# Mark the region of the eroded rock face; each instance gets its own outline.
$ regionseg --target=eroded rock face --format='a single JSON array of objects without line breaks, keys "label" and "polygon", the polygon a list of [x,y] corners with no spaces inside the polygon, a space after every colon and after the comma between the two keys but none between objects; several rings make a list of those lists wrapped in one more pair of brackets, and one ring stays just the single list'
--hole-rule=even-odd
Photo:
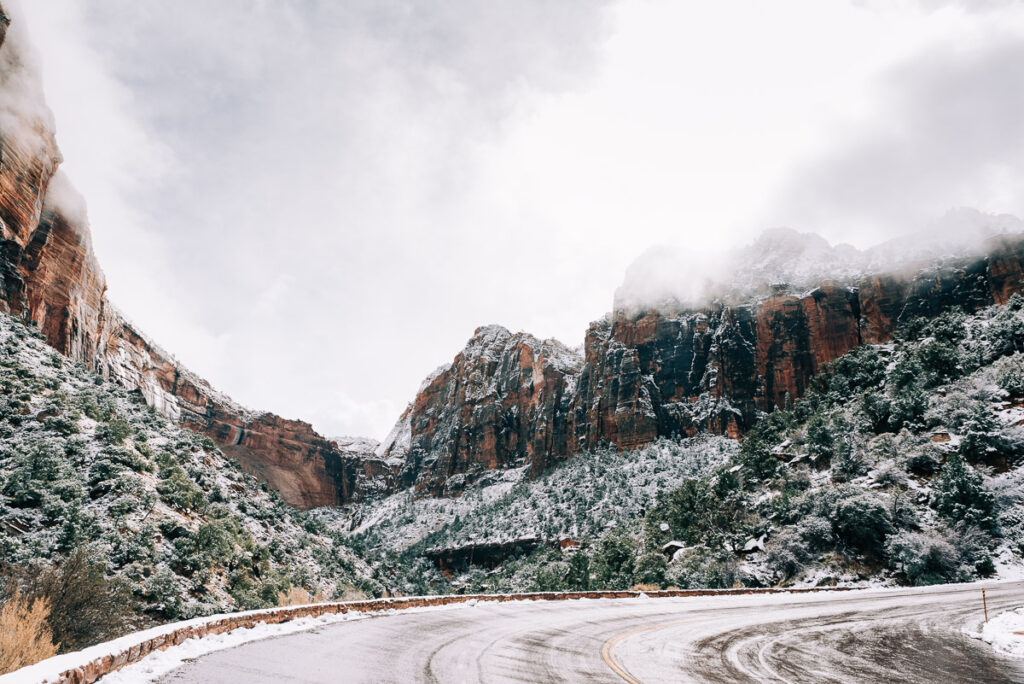
[{"label": "eroded rock face", "polygon": [[376,475],[366,460],[345,452],[313,431],[309,424],[242,408],[181,366],[137,330],[107,301],[105,279],[93,253],[84,202],[57,171],[61,158],[55,139],[52,117],[46,106],[22,27],[11,23],[0,5],[0,311],[33,319],[52,347],[134,391],[139,391],[150,405],[188,427],[210,436],[223,450],[280,491],[286,501],[298,507],[336,505],[360,496],[368,478]]},{"label": "eroded rock face", "polygon": [[860,304],[856,291],[832,286],[824,286],[802,296],[781,296],[770,298],[757,308],[756,351],[756,366],[761,385],[757,394],[757,407],[764,411],[783,406],[804,394],[812,377],[827,363],[847,353],[861,343],[859,323]]},{"label": "eroded rock face", "polygon": [[859,344],[857,298],[855,292],[840,288],[824,288],[802,297],[779,297],[746,306],[717,305],[700,311],[621,313],[590,325],[581,359],[559,344],[493,327],[480,329],[449,367],[428,378],[380,454],[405,460],[405,479],[426,494],[455,494],[469,480],[489,469],[525,466],[534,474],[573,454],[607,445],[630,450],[665,436],[685,436],[707,431],[739,437],[757,418],[759,412],[801,395],[820,366]]},{"label": "eroded rock face", "polygon": [[379,451],[380,459],[403,464],[398,484],[412,485],[420,493],[458,495],[468,481],[488,470],[525,467],[536,473],[547,465],[552,454],[568,454],[571,439],[568,430],[569,404],[581,364],[580,356],[554,340],[541,341],[524,333],[513,334],[498,325],[479,328],[466,347],[449,365],[426,379],[413,403]]},{"label": "eroded rock face", "polygon": [[626,449],[646,444],[661,436],[690,435],[703,430],[735,434],[744,404],[753,400],[738,393],[729,400],[732,387],[747,386],[754,369],[752,356],[753,322],[748,309],[724,307],[669,316],[658,312],[642,312],[631,317],[620,312],[613,319],[592,323],[585,339],[586,361],[573,402],[574,452],[608,443]]},{"label": "eroded rock face", "polygon": [[489,469],[526,466],[533,475],[571,454],[607,445],[629,450],[663,437],[710,432],[739,438],[761,415],[803,396],[814,376],[827,364],[860,345],[887,342],[900,324],[916,316],[932,317],[956,305],[968,311],[1004,302],[1024,288],[1024,236],[992,241],[989,256],[946,260],[903,276],[869,276],[849,284],[828,283],[806,292],[792,293],[780,285],[778,293],[741,304],[718,302],[698,310],[619,312],[589,326],[581,360],[562,345],[494,327],[480,329],[451,364],[429,377],[377,455],[393,464],[404,461],[396,487],[414,485],[420,493],[457,495],[465,484]]}]

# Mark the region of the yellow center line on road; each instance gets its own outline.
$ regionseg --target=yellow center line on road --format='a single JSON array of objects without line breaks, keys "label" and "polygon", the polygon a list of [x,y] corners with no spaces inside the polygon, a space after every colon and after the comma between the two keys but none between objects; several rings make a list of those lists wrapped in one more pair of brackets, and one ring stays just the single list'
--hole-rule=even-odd
[{"label": "yellow center line on road", "polygon": [[634,635],[694,622],[700,622],[699,618],[689,620],[677,621],[639,628],[620,633],[607,640],[603,645],[601,651],[602,659],[611,670],[629,684],[641,684],[640,680],[636,679],[625,667],[620,664],[614,654],[615,647],[622,641]]}]

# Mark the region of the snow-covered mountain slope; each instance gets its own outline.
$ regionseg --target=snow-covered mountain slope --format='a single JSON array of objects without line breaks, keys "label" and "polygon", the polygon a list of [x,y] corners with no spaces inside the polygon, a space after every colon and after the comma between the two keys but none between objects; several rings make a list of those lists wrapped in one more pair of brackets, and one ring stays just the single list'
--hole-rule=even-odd
[{"label": "snow-covered mountain slope", "polygon": [[37,331],[8,316],[0,314],[0,574],[34,573],[61,563],[78,548],[103,568],[108,579],[128,586],[132,611],[156,621],[273,605],[293,586],[330,596],[379,592],[370,567],[340,539],[293,509],[222,454],[209,438],[182,428],[146,405],[141,397],[105,380],[49,348]]},{"label": "snow-covered mountain slope", "polygon": [[545,589],[624,588],[636,585],[696,587],[720,586],[923,584],[1024,576],[1024,298],[1015,295],[1005,307],[990,307],[970,316],[954,310],[937,317],[908,320],[891,343],[863,346],[826,367],[802,401],[762,417],[741,444],[719,437],[661,440],[637,450],[587,452],[551,468],[534,481],[517,481],[518,471],[497,472],[471,486],[457,500],[396,496],[344,512],[317,512],[329,525],[352,529],[358,544],[371,554],[382,553],[398,587],[405,591],[519,591]]}]

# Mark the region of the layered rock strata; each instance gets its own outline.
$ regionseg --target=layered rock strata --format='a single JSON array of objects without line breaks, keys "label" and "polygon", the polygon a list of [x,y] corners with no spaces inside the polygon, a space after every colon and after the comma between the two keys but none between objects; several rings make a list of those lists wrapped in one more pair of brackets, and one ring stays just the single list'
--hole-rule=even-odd
[{"label": "layered rock strata", "polygon": [[640,446],[659,438],[707,432],[739,437],[764,413],[800,398],[823,366],[860,345],[886,342],[901,323],[918,316],[932,317],[954,306],[970,311],[1005,302],[1024,287],[1024,237],[995,238],[987,246],[988,256],[944,260],[902,276],[865,276],[850,284],[825,284],[806,292],[792,293],[780,285],[777,293],[741,303],[720,301],[696,310],[618,312],[589,326],[582,354],[575,357],[562,345],[493,327],[479,329],[453,363],[429,378],[376,456],[391,463],[403,462],[397,481],[433,495],[458,493],[470,479],[489,469],[522,467],[535,474],[572,454],[606,445],[625,450]]},{"label": "layered rock strata", "polygon": [[212,438],[226,452],[280,491],[286,501],[300,507],[337,505],[361,496],[360,488],[373,464],[372,455],[340,451],[304,422],[244,409],[185,369],[126,320],[107,300],[105,278],[93,254],[84,203],[57,170],[62,159],[55,140],[53,119],[44,102],[32,53],[26,44],[23,30],[0,6],[0,311],[33,320],[50,345],[69,357],[83,363],[141,395],[157,410]]},{"label": "layered rock strata", "polygon": [[[982,257],[948,259],[904,275],[867,275],[798,292],[776,282],[768,295],[716,301],[701,307],[617,312],[589,326],[582,351],[495,326],[478,329],[461,354],[429,377],[383,444],[321,437],[308,423],[244,409],[183,367],[124,318],[107,300],[105,279],[93,254],[84,204],[57,171],[61,160],[54,129],[22,31],[0,7],[0,310],[34,320],[51,346],[139,393],[153,408],[208,436],[228,454],[280,491],[286,501],[301,508],[334,505],[414,487],[419,494],[458,495],[467,483],[493,469],[519,468],[536,475],[558,460],[605,445],[628,450],[664,436],[681,436],[703,431],[740,437],[762,413],[801,397],[822,366],[862,344],[885,342],[900,323],[914,316],[932,316],[954,305],[969,311],[1004,302],[1021,290],[1024,277],[1024,238],[991,241]],[[772,239],[789,244],[795,238],[787,232]]]}]

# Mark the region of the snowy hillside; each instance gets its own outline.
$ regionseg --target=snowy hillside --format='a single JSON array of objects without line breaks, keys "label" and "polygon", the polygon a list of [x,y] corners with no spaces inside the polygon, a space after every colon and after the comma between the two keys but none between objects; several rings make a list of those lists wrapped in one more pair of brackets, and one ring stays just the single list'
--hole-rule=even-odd
[{"label": "snowy hillside", "polygon": [[526,537],[537,537],[549,540],[593,535],[601,532],[610,522],[640,518],[659,492],[676,487],[686,478],[697,477],[726,461],[738,448],[736,442],[727,438],[707,436],[676,442],[664,439],[639,450],[622,453],[606,450],[578,455],[535,480],[526,480],[524,470],[498,471],[459,498],[415,498],[412,492],[399,493],[381,501],[360,505],[341,515],[327,508],[312,513],[324,519],[353,524],[355,534],[369,547],[397,551],[422,543],[432,546],[457,546],[468,543],[497,542]]},{"label": "snowy hillside", "polygon": [[316,512],[330,526],[352,529],[354,541],[369,554],[383,554],[383,565],[399,591],[509,591],[657,586],[704,587],[798,585],[929,584],[1024,574],[1024,299],[1016,296],[1007,307],[992,307],[970,317],[954,310],[934,319],[909,321],[892,344],[863,347],[831,364],[793,409],[767,414],[741,444],[722,438],[703,437],[676,442],[664,440],[632,452],[601,451],[576,456],[529,483],[516,471],[495,474],[457,499],[418,499],[407,493],[345,511]]},{"label": "snowy hillside", "polygon": [[245,608],[273,606],[293,587],[328,596],[363,595],[380,590],[369,578],[373,571],[337,537],[332,537],[224,457],[208,438],[180,428],[144,404],[141,397],[104,380],[51,350],[32,329],[5,315],[0,318],[0,593],[36,589],[33,577],[65,573],[76,564],[95,574],[96,585],[116,592],[134,623],[158,622]]}]

